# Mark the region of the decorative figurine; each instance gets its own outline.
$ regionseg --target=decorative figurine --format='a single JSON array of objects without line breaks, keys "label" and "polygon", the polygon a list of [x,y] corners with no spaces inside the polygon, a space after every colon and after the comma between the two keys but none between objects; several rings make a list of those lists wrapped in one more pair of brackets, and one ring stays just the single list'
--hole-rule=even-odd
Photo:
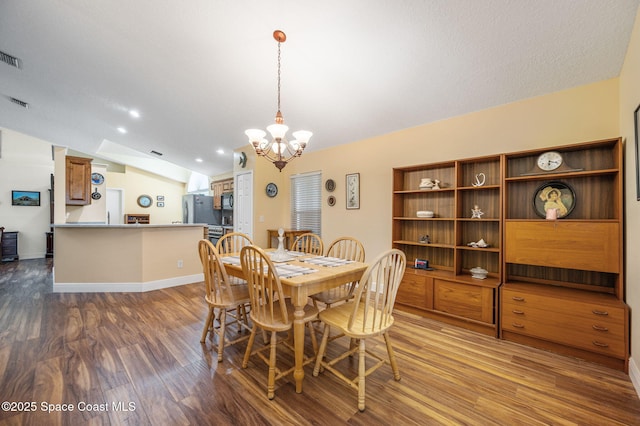
[{"label": "decorative figurine", "polygon": [[431,178],[422,178],[419,187],[421,189],[432,189],[434,185],[434,184]]},{"label": "decorative figurine", "polygon": [[435,178],[434,184],[432,188],[432,190],[437,190],[441,189],[439,185],[440,181],[436,179]]},{"label": "decorative figurine", "polygon": [[475,182],[473,183],[472,184],[473,187],[479,187],[484,185],[486,180],[486,177],[484,173],[479,173],[475,175]]},{"label": "decorative figurine", "polygon": [[429,235],[423,235],[422,237],[421,235],[419,242],[422,243],[426,244],[430,244],[430,239]]},{"label": "decorative figurine", "polygon": [[482,237],[479,241],[475,242],[471,242],[466,245],[475,248],[484,248],[489,247],[489,244],[486,243]]},{"label": "decorative figurine", "polygon": [[483,214],[484,214],[481,210],[478,205],[474,205],[474,208],[470,211],[472,211],[472,215],[471,218],[476,218],[481,219]]}]

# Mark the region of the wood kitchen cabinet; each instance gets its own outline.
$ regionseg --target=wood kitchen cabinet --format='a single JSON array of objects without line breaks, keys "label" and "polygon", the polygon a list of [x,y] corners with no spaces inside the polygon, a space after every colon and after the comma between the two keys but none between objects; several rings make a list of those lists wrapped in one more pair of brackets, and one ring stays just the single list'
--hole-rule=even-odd
[{"label": "wood kitchen cabinet", "polygon": [[91,204],[91,158],[87,158],[71,156],[66,156],[65,199],[66,205],[87,205]]},{"label": "wood kitchen cabinet", "polygon": [[227,179],[211,182],[211,188],[213,199],[213,208],[217,210],[222,209],[222,194],[225,192],[232,192],[234,189],[234,179]]}]

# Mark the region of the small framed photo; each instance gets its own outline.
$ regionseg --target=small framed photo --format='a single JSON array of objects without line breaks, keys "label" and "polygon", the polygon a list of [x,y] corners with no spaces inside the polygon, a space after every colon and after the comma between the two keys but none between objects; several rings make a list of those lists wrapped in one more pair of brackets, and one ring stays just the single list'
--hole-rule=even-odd
[{"label": "small framed photo", "polygon": [[351,174],[346,174],[346,209],[360,209],[360,177],[359,173],[355,173]]},{"label": "small framed photo", "polygon": [[162,202],[164,202],[165,198],[164,195],[158,195],[157,197],[157,201]]},{"label": "small framed photo", "polygon": [[12,190],[12,198],[11,198],[13,206],[40,206],[40,192],[36,191],[24,191]]},{"label": "small framed photo", "polygon": [[157,207],[164,207],[164,201],[160,201],[162,202],[157,202]]}]

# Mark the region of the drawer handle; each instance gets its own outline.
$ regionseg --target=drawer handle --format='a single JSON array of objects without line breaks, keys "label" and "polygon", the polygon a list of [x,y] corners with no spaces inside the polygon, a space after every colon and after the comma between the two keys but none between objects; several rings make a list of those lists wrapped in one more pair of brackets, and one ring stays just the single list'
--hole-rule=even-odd
[{"label": "drawer handle", "polygon": [[609,315],[607,311],[603,311],[595,310],[596,309],[592,310],[592,313],[596,315],[604,316],[608,316]]},{"label": "drawer handle", "polygon": [[592,341],[593,345],[600,347],[607,348],[610,346],[608,344],[596,341]]},{"label": "drawer handle", "polygon": [[524,311],[516,310],[512,310],[512,313],[519,315],[524,315]]},{"label": "drawer handle", "polygon": [[525,298],[523,297],[518,296],[514,296],[513,295],[512,300],[517,301],[525,301]]},{"label": "drawer handle", "polygon": [[609,330],[607,329],[609,328],[601,326],[597,325],[593,325],[592,328],[597,331],[601,331],[605,332]]},{"label": "drawer handle", "polygon": [[524,328],[524,325],[517,323],[512,323],[512,326],[516,328]]}]

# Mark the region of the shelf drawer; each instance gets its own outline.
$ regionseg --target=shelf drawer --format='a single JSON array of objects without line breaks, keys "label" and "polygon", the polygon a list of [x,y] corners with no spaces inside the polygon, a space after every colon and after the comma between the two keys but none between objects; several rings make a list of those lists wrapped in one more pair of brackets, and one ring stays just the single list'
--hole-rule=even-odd
[{"label": "shelf drawer", "polygon": [[570,346],[621,358],[626,357],[626,309],[622,306],[616,306],[548,297],[504,289],[502,303],[502,329],[508,331],[543,339]]},{"label": "shelf drawer", "polygon": [[407,270],[399,287],[396,297],[396,302],[399,303],[423,309],[433,309],[433,277],[416,275],[412,270]]},{"label": "shelf drawer", "polygon": [[494,313],[494,289],[492,288],[470,285],[439,279],[434,279],[434,291],[433,304],[435,310],[462,317],[491,324],[495,324]]}]

